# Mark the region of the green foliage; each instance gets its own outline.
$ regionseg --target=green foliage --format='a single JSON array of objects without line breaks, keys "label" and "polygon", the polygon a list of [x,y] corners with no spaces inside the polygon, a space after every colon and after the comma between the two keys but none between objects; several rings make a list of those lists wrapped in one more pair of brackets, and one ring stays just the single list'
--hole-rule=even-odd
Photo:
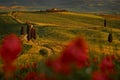
[{"label": "green foliage", "polygon": [[22,25],[17,22],[9,16],[5,15],[7,16],[1,16],[0,14],[0,39],[5,35],[12,33],[18,34],[19,36],[21,28]]},{"label": "green foliage", "polygon": [[48,50],[46,48],[42,48],[41,50],[40,48],[39,54],[43,56],[47,56],[48,54]]},{"label": "green foliage", "polygon": [[110,44],[113,40],[112,33],[109,33],[108,37],[108,41]]}]

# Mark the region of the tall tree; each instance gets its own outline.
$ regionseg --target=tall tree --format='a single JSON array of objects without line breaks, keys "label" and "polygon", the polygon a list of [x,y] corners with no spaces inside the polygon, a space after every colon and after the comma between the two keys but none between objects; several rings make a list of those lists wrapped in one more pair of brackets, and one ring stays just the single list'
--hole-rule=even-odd
[{"label": "tall tree", "polygon": [[113,38],[112,33],[109,33],[108,37],[108,41],[110,44],[113,40]]},{"label": "tall tree", "polygon": [[35,39],[37,38],[36,31],[36,29],[34,28],[32,28],[31,31],[32,38]]},{"label": "tall tree", "polygon": [[105,17],[104,22],[104,27],[106,27],[107,26],[107,22]]},{"label": "tall tree", "polygon": [[25,27],[21,26],[21,33],[19,34],[24,35],[25,33]]},{"label": "tall tree", "polygon": [[27,25],[27,36],[28,42],[31,38],[31,24],[30,23],[26,23]]},{"label": "tall tree", "polygon": [[36,41],[37,36],[36,29],[34,29],[33,34],[34,32],[34,37],[33,37]]}]

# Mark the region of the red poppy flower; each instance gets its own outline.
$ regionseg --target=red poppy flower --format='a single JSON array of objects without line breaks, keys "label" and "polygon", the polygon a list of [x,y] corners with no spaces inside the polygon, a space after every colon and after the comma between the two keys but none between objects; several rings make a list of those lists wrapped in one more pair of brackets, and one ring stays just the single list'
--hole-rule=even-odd
[{"label": "red poppy flower", "polygon": [[113,72],[114,68],[114,64],[112,60],[111,56],[107,56],[104,58],[103,59],[100,65],[100,67],[101,71],[106,72]]},{"label": "red poppy flower", "polygon": [[5,64],[7,65],[3,65],[2,68],[4,72],[4,76],[6,80],[8,80],[12,75],[13,77],[13,73],[16,69],[16,66],[12,64]]},{"label": "red poppy flower", "polygon": [[39,76],[39,80],[49,80],[44,73],[41,73]]},{"label": "red poppy flower", "polygon": [[97,71],[96,71],[94,72],[93,72],[92,76],[92,80],[110,80],[108,76],[108,75],[105,74]]},{"label": "red poppy flower", "polygon": [[35,72],[30,72],[25,76],[24,80],[42,80],[40,79],[39,78],[39,77],[37,73]]},{"label": "red poppy flower", "polygon": [[32,65],[32,68],[36,68],[37,67],[37,63],[35,61]]},{"label": "red poppy flower", "polygon": [[71,71],[70,66],[61,62],[60,58],[56,58],[58,59],[50,60],[50,59],[46,61],[46,64],[47,66],[52,68],[52,69],[55,73],[59,73],[67,75],[70,74]]},{"label": "red poppy flower", "polygon": [[61,62],[59,60],[53,59],[55,60],[51,59],[47,59],[49,60],[46,60],[46,65],[54,70],[54,72],[55,72],[59,73],[61,69]]},{"label": "red poppy flower", "polygon": [[76,63],[83,66],[83,64],[84,66],[87,61],[88,61],[88,57],[87,52],[88,50],[86,42],[85,43],[84,39],[80,38],[78,38],[76,39],[69,44],[65,49],[62,54],[61,57],[62,62],[66,64]]},{"label": "red poppy flower", "polygon": [[11,72],[16,70],[16,66],[12,64],[6,64],[8,65],[3,65],[3,71],[6,72]]},{"label": "red poppy flower", "polygon": [[87,51],[87,46],[85,42],[82,38],[78,38],[76,39],[67,46],[63,52],[61,56],[60,56],[56,59],[52,60],[48,60],[46,61],[46,65],[52,68],[54,72],[59,73],[66,74],[70,74],[71,72],[71,65],[74,64],[76,64],[74,65],[78,68],[84,67],[86,65],[87,67],[88,63],[88,57],[87,53],[88,49]]},{"label": "red poppy flower", "polygon": [[77,68],[83,68],[83,67],[88,65],[89,64],[88,60],[88,56],[85,54],[80,54],[78,59],[77,59],[75,63],[76,63]]},{"label": "red poppy flower", "polygon": [[14,34],[9,34],[11,35],[6,36],[3,40],[0,52],[1,57],[4,64],[7,64],[12,62],[17,58],[19,54],[22,49],[22,47],[20,39]]}]

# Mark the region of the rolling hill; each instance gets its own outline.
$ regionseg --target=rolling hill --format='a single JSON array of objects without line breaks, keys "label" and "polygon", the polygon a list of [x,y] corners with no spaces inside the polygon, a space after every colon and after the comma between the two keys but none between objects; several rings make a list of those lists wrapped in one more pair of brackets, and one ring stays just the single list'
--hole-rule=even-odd
[{"label": "rolling hill", "polygon": [[[120,31],[119,32],[120,19],[114,15],[105,15],[87,14],[87,13],[85,14],[73,12],[60,12],[56,13],[46,12],[17,12],[13,14],[13,16],[16,15],[16,19],[24,24],[27,20],[28,21],[32,24],[33,24],[37,31],[38,37],[38,43],[42,43],[40,45],[42,44],[42,46],[46,45],[54,49],[56,53],[58,53],[63,49],[62,47],[67,44],[67,42],[71,41],[73,39],[77,36],[84,36],[84,37],[87,41],[89,45],[90,51],[92,51],[94,53],[101,53],[101,51],[103,51],[102,53],[108,53],[112,52],[113,54],[113,51],[110,51],[109,48],[109,43],[107,40],[109,33],[111,33],[112,31],[114,39],[112,44],[110,48],[113,48],[110,50],[114,50],[118,49],[116,52],[116,54],[119,50],[119,45],[120,41],[119,35]],[[105,17],[107,20],[107,27],[105,28],[103,27],[104,19]],[[56,46],[59,46],[59,48],[56,48]],[[117,16],[119,16],[118,14]]]},{"label": "rolling hill", "polygon": [[106,18],[107,20],[107,26],[117,28],[119,28],[120,22],[119,24],[120,18],[119,20],[119,15],[113,15],[118,17],[114,18],[116,19],[112,19],[110,15],[107,18],[107,15],[100,15],[99,17],[99,15],[84,13],[85,14],[73,12],[64,12],[52,13],[42,12],[42,13],[38,11],[39,12],[22,12],[14,13],[13,16],[16,15],[16,17],[25,23],[27,21],[29,21],[36,24],[46,24],[50,25],[48,24],[53,24],[53,26],[57,26],[72,27],[82,27],[80,26],[89,27],[98,27],[103,26],[104,19]]},{"label": "rolling hill", "polygon": [[[38,43],[40,43],[43,45],[47,45],[50,47],[52,47],[59,51],[60,51],[61,47],[71,40],[77,36],[84,36],[85,38],[88,42],[91,47],[89,48],[94,48],[94,46],[97,46],[99,50],[100,49],[100,45],[105,46],[109,46],[109,42],[108,44],[107,39],[108,34],[112,31],[114,37],[114,41],[112,45],[112,47],[116,49],[116,46],[119,46],[120,41],[119,34],[120,33],[119,29],[120,21],[119,16],[118,14],[116,18],[116,15],[105,15],[87,14],[87,13],[85,14],[73,12],[59,12],[55,13],[47,12],[15,12],[15,13],[11,15],[12,14],[1,13],[0,18],[0,37],[2,38],[3,36],[7,34],[14,33],[20,35],[20,32],[21,26],[27,27],[26,26],[25,24],[27,20],[28,21],[32,24],[33,24],[37,31],[38,41]],[[104,18],[108,19],[107,20],[107,28],[103,28]],[[59,49],[56,49],[56,45],[60,46],[59,47]],[[101,43],[105,42],[104,43],[104,44]]]},{"label": "rolling hill", "polygon": [[20,26],[23,26],[17,22],[12,18],[9,16],[5,14],[0,14],[0,40],[1,38],[2,37],[8,34],[13,33],[18,34],[19,36],[20,32],[19,33],[20,30]]},{"label": "rolling hill", "polygon": [[[14,12],[13,14],[9,13],[1,13],[0,16],[0,43],[2,38],[6,35],[12,33],[14,33],[20,36],[20,32],[21,26],[27,27],[26,26],[28,25],[25,24],[27,20],[28,21],[34,26],[37,32],[37,39],[35,40],[27,41],[23,41],[23,49],[22,53],[16,61],[18,65],[20,64],[24,64],[31,63],[35,61],[41,60],[43,57],[41,56],[39,51],[42,49],[45,49],[50,55],[53,54],[57,54],[57,55],[66,47],[67,43],[71,41],[75,38],[79,36],[80,36],[84,37],[89,47],[89,51],[90,55],[98,56],[102,54],[100,53],[109,54],[114,54],[117,56],[119,55],[120,47],[120,32],[119,28],[120,22],[119,15],[110,15],[103,14],[99,15],[95,14],[85,14],[73,12],[59,12],[55,13],[47,12],[36,12],[30,11],[32,12]],[[112,33],[113,35],[113,42],[111,43],[108,42],[108,37],[109,33]],[[104,18],[108,19],[107,20],[107,27],[103,27]]]}]

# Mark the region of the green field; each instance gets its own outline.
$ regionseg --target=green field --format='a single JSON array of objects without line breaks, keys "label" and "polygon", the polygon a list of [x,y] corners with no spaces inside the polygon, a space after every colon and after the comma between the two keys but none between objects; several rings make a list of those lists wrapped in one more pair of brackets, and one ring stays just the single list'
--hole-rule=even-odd
[{"label": "green field", "polygon": [[[89,46],[89,53],[95,53],[93,54],[104,53],[108,54],[110,53],[119,54],[120,48],[120,29],[119,31],[120,20],[118,17],[113,19],[113,16],[111,19],[111,16],[107,16],[107,28],[103,27],[103,24],[105,16],[93,14],[85,14],[72,12],[58,13],[53,13],[41,12],[43,13],[37,12],[15,12],[15,13],[11,15],[12,14],[1,14],[0,19],[0,37],[2,37],[7,34],[11,33],[15,33],[19,35],[20,35],[20,26],[24,26],[26,27],[25,23],[28,21],[32,24],[33,24],[37,31],[37,40],[34,42],[26,42],[23,44],[32,45],[32,47],[29,47],[28,51],[23,51],[23,54],[26,55],[30,53],[39,53],[39,51],[41,48],[45,48],[49,50],[50,52],[50,54],[55,53],[60,53],[64,48],[68,42],[72,40],[78,36],[83,36],[86,40]],[[110,45],[109,42],[106,40],[108,39],[108,35],[111,31],[113,34],[113,41]],[[22,56],[23,55],[19,56],[22,57]]]},{"label": "green field", "polygon": [[[103,26],[103,23],[104,17],[95,15],[93,14],[86,14],[71,12],[65,12],[57,13],[53,13],[41,12],[43,13],[38,12],[34,13],[36,12],[30,13],[26,13],[18,12],[20,13],[16,13],[12,14],[17,16],[15,17],[23,21],[24,22],[29,21],[35,23],[35,22],[39,23],[50,24],[54,24],[58,26],[71,27],[82,27],[80,26],[85,27],[90,27],[95,26],[93,27],[99,26]],[[108,16],[107,18],[107,24],[108,22],[107,26],[117,28],[119,28],[120,22],[119,24],[120,20],[118,16],[118,19],[110,19]]]},{"label": "green field", "polygon": [[[21,52],[17,58],[14,63],[15,63],[16,71],[12,74],[16,74],[13,77],[17,80],[23,80],[26,75],[29,72],[34,72],[41,73],[45,73],[45,75],[57,76],[58,80],[82,80],[80,79],[87,80],[92,80],[91,77],[91,73],[92,75],[95,70],[101,70],[100,66],[98,66],[104,58],[105,56],[107,59],[107,56],[113,54],[112,56],[113,56],[110,60],[114,57],[116,59],[113,64],[115,65],[115,70],[119,72],[115,74],[111,77],[111,73],[110,76],[111,80],[117,79],[115,80],[119,80],[119,74],[120,67],[119,63],[120,53],[120,24],[120,15],[96,14],[90,14],[86,13],[86,14],[81,13],[69,12],[60,12],[56,13],[46,12],[11,12],[9,13],[0,13],[0,47],[3,37],[6,35],[13,33],[18,35],[22,41],[22,44],[23,48]],[[88,65],[84,67],[79,70],[76,67],[74,70],[74,64],[71,65],[72,73],[70,76],[61,76],[63,75],[58,73],[54,73],[51,68],[46,65],[46,60],[50,60],[48,58],[52,59],[58,62],[55,62],[55,66],[59,68],[59,67],[61,63],[61,59],[59,63],[59,56],[62,60],[61,55],[63,50],[67,47],[68,47],[68,43],[78,37],[83,37],[87,43],[88,45],[88,53],[90,53],[85,56],[89,57],[89,61],[87,60]],[[35,40],[33,39],[29,41],[27,39],[27,34],[24,35],[20,35],[21,30],[21,26],[25,27],[27,30],[27,26],[26,22],[31,24],[36,29],[37,35],[37,39]],[[6,65],[2,61],[2,57],[1,55],[0,62],[0,72],[1,80],[4,80],[6,74],[9,68],[7,64],[8,69],[6,70],[4,71],[4,65]],[[112,43],[108,42],[108,37],[109,33],[112,33],[113,40]],[[108,65],[108,67],[111,67],[112,63],[111,63],[108,58],[108,62],[105,60],[103,65]],[[104,27],[104,21],[105,17],[107,21],[107,27]],[[33,68],[34,64],[35,62],[37,66]],[[81,56],[82,61],[84,61],[83,56]],[[91,69],[90,73],[86,73],[90,70],[87,69]],[[81,46],[79,46],[79,50],[81,48],[82,50]],[[66,69],[66,67],[62,66],[62,67]],[[67,50],[70,50],[71,52],[71,48]],[[83,53],[79,52],[81,53],[79,54],[85,54]],[[12,76],[9,77],[12,79]],[[76,51],[72,50],[76,53]],[[94,62],[95,60],[96,58],[96,62]],[[10,55],[14,56],[13,54]],[[69,57],[68,55],[67,60]],[[4,74],[3,71],[6,73]],[[73,57],[75,57],[74,54]]]},{"label": "green field", "polygon": [[13,19],[9,16],[5,14],[0,14],[0,38],[7,34],[13,33],[20,34],[19,32],[20,28],[20,26],[23,24],[20,24]]}]

